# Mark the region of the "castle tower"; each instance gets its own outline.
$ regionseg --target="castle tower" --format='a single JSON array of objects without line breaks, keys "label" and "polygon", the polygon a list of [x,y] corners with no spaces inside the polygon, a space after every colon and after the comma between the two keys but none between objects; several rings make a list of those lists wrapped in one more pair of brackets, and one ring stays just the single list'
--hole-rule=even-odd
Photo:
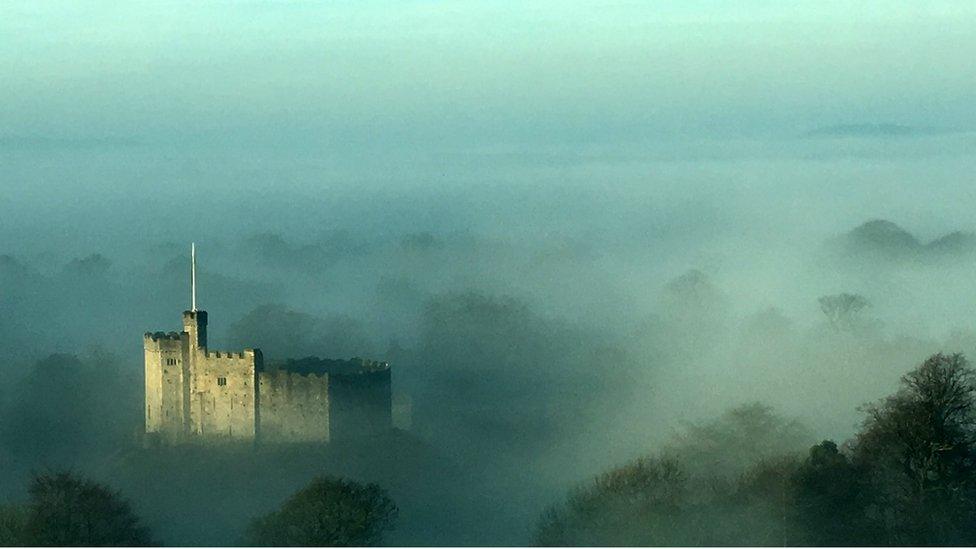
[{"label": "castle tower", "polygon": [[198,311],[196,299],[196,264],[195,243],[191,243],[190,296],[191,309],[183,312],[183,331],[189,334],[191,349],[207,347],[207,327],[208,321],[206,311]]},{"label": "castle tower", "polygon": [[171,442],[177,442],[188,434],[190,415],[190,395],[192,366],[199,348],[206,349],[207,341],[207,312],[196,310],[196,274],[195,245],[191,245],[191,310],[183,312],[183,332],[157,333],[146,333],[144,337],[146,405],[145,412],[146,433],[154,433]]},{"label": "castle tower", "polygon": [[206,311],[183,311],[183,331],[189,334],[189,342],[191,349],[206,349],[207,345],[207,332],[208,316]]}]

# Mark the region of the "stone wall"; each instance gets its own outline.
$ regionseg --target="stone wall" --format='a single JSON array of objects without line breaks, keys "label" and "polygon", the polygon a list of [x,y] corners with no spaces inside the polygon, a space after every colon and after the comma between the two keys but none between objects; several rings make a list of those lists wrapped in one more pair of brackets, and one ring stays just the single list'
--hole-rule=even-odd
[{"label": "stone wall", "polygon": [[294,442],[327,442],[330,438],[329,375],[304,374],[279,370],[258,373],[259,387],[258,436],[261,443]]},{"label": "stone wall", "polygon": [[380,369],[359,370],[355,372],[330,375],[329,394],[331,405],[330,415],[332,440],[343,440],[387,432],[392,426],[391,377],[389,369],[384,363]]},{"label": "stone wall", "polygon": [[146,397],[144,414],[147,433],[155,433],[169,441],[178,441],[184,433],[184,424],[186,407],[184,376],[186,369],[186,334],[168,333],[158,332],[154,334],[147,333],[144,337],[145,369],[145,383]]},{"label": "stone wall", "polygon": [[192,434],[208,438],[253,439],[255,435],[256,409],[256,372],[259,368],[260,351],[246,350],[242,353],[233,353],[200,349],[190,349],[194,356],[191,360],[190,421]]}]

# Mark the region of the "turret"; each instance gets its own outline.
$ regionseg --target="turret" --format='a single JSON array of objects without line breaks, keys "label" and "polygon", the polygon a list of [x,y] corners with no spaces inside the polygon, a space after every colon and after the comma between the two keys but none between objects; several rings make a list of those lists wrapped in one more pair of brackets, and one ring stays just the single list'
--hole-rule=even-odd
[{"label": "turret", "polygon": [[183,330],[189,334],[190,348],[207,348],[207,333],[208,317],[206,311],[199,310],[197,311],[183,311]]}]

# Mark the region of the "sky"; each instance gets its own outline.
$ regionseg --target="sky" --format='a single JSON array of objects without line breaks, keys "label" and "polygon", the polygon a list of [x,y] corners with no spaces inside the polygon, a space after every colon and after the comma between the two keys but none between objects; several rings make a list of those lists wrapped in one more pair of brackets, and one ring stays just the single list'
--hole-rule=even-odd
[{"label": "sky", "polygon": [[[124,232],[143,237],[158,228],[134,226],[152,215],[150,202],[165,201],[174,231],[206,213],[232,207],[273,228],[295,217],[262,215],[268,205],[310,201],[335,210],[336,203],[363,205],[343,208],[353,218],[379,219],[375,212],[412,203],[432,206],[431,222],[453,216],[475,225],[480,217],[454,205],[491,203],[491,196],[518,212],[524,188],[582,186],[583,194],[643,193],[655,202],[723,202],[722,192],[746,193],[746,201],[780,193],[787,204],[805,200],[807,173],[822,172],[836,181],[814,200],[822,210],[837,210],[832,187],[857,178],[861,192],[843,206],[864,213],[873,185],[916,185],[916,172],[947,171],[946,181],[932,180],[958,206],[973,204],[957,174],[969,169],[976,120],[975,7],[971,2],[779,2],[752,0],[733,2],[333,2],[4,2],[0,7],[0,177],[7,238],[52,230],[36,219],[87,217],[96,222],[86,231],[59,229],[61,236],[103,241]],[[890,198],[906,217],[919,200],[899,192]],[[799,170],[798,182],[760,181],[762,173],[791,178]],[[846,169],[879,171],[868,178]],[[506,226],[490,218],[481,224]]]},{"label": "sky", "polygon": [[893,123],[937,131],[972,131],[976,76],[971,61],[976,42],[976,7],[970,2],[777,2],[752,0],[731,2],[418,2],[139,2],[5,2],[0,9],[0,66],[5,77],[0,93],[0,117],[4,139],[66,140],[96,144],[254,141],[292,147],[365,145],[498,147],[534,143],[616,143],[702,136],[788,136],[831,125]]}]

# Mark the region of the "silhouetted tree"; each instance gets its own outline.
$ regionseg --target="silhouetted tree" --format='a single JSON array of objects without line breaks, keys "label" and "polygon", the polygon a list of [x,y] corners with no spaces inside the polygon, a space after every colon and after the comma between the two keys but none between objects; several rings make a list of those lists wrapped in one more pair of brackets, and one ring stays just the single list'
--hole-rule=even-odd
[{"label": "silhouetted tree", "polygon": [[643,458],[599,476],[592,483],[572,491],[564,503],[548,510],[537,525],[535,542],[541,545],[780,545],[794,539],[792,478],[800,460],[792,453],[809,443],[805,427],[774,414],[767,406],[756,403],[735,408],[713,421],[687,427],[686,432],[674,439],[658,457]]},{"label": "silhouetted tree", "polygon": [[286,500],[279,510],[253,520],[246,533],[247,543],[260,546],[366,546],[379,544],[385,532],[393,527],[399,510],[383,489],[374,484],[362,485],[352,481],[327,476],[314,479],[307,487],[299,491]]},{"label": "silhouetted tree", "polygon": [[627,465],[602,474],[589,484],[572,491],[564,504],[551,508],[543,515],[536,532],[536,544],[546,546],[584,545],[686,545],[688,531],[681,528],[679,521],[687,504],[687,474],[673,459],[641,458]]},{"label": "silhouetted tree", "polygon": [[0,547],[4,547],[25,545],[29,542],[26,538],[26,526],[28,515],[28,508],[22,505],[8,504],[6,505],[0,505]]},{"label": "silhouetted tree", "polygon": [[34,364],[25,378],[14,384],[12,394],[3,411],[4,420],[0,425],[0,441],[5,449],[17,456],[43,458],[42,463],[49,466],[66,466],[76,463],[79,455],[91,449],[116,449],[119,442],[128,438],[141,423],[138,413],[142,406],[141,374],[133,373],[134,369],[124,368],[113,355],[96,349],[81,360],[74,355],[52,354]]},{"label": "silhouetted tree", "polygon": [[373,345],[359,321],[346,316],[336,315],[323,318],[290,309],[282,305],[270,304],[258,306],[232,324],[230,338],[234,345],[261,348],[266,357],[279,359],[310,356],[328,356],[334,358],[348,358],[354,356],[370,356]]},{"label": "silhouetted tree", "polygon": [[868,519],[866,512],[873,499],[870,483],[866,481],[864,471],[855,466],[845,454],[840,452],[836,444],[828,439],[811,448],[808,456],[800,466],[792,479],[794,494],[794,516],[799,530],[794,544],[817,546],[866,545],[884,544],[884,540],[877,523]]},{"label": "silhouetted tree", "polygon": [[142,546],[153,545],[148,530],[139,524],[139,520],[132,511],[129,503],[116,492],[102,485],[66,472],[35,475],[29,488],[30,499],[25,526],[25,543],[29,545],[52,546]]},{"label": "silhouetted tree", "polygon": [[818,300],[822,311],[825,315],[833,328],[837,330],[850,328],[858,314],[865,308],[869,306],[869,302],[861,296],[856,294],[843,293],[839,294],[822,296]]},{"label": "silhouetted tree", "polygon": [[900,391],[884,400],[866,408],[867,418],[862,431],[855,437],[853,458],[856,466],[864,468],[876,496],[874,518],[882,524],[888,544],[976,545],[976,457],[974,453],[976,376],[961,354],[945,355],[940,353],[932,356],[916,369],[902,377]]},{"label": "silhouetted tree", "polygon": [[711,421],[688,425],[665,446],[663,452],[677,460],[686,468],[695,474],[702,473],[734,479],[748,468],[765,459],[773,459],[786,454],[801,452],[815,439],[807,427],[796,421],[781,417],[768,406],[755,402],[734,407]]},{"label": "silhouetted tree", "polygon": [[[679,329],[688,331],[693,334],[703,330],[723,330],[729,311],[729,303],[728,296],[713,284],[709,277],[699,270],[693,269],[669,281],[664,287],[659,299],[659,305],[661,312],[668,321],[677,324]],[[691,330],[691,325],[698,325],[700,330]]]},{"label": "silhouetted tree", "polygon": [[[618,398],[626,396],[633,378],[626,373],[635,365],[618,349],[610,345],[597,333],[577,328],[536,313],[528,304],[516,298],[465,292],[439,295],[429,299],[422,316],[416,376],[423,381],[423,392],[417,395],[416,426],[429,431],[439,444],[465,452],[493,451],[504,445],[508,450],[502,458],[519,462],[524,458],[515,452],[532,452],[578,434],[578,417],[590,411],[600,398],[612,393]],[[527,368],[525,364],[548,364],[548,368]],[[579,387],[590,387],[581,393]]]},{"label": "silhouetted tree", "polygon": [[731,518],[723,528],[718,531],[717,544],[755,545],[762,546],[796,544],[793,477],[798,467],[798,458],[790,453],[773,457],[764,457],[739,477],[728,506],[723,512]]},{"label": "silhouetted tree", "polygon": [[17,454],[44,455],[46,459],[57,459],[59,455],[75,453],[93,433],[93,420],[91,411],[96,401],[92,393],[94,384],[85,365],[73,355],[53,354],[35,364],[23,381],[19,384],[15,399],[7,410],[0,435],[5,447]]}]

